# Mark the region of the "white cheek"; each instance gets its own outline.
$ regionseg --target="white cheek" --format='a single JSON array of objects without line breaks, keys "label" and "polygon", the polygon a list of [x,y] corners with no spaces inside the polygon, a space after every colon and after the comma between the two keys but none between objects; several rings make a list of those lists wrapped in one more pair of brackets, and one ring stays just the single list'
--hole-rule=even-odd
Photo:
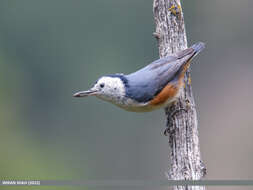
[{"label": "white cheek", "polygon": [[124,84],[120,78],[104,77],[103,77],[100,82],[101,83],[105,83],[105,85],[103,89],[101,89],[101,95],[100,93],[101,98],[103,98],[116,103],[121,103],[123,100],[125,96],[125,91]]},{"label": "white cheek", "polygon": [[112,94],[110,89],[106,87],[104,87],[104,89],[102,91],[104,95],[109,97],[110,95],[111,97],[111,93]]}]

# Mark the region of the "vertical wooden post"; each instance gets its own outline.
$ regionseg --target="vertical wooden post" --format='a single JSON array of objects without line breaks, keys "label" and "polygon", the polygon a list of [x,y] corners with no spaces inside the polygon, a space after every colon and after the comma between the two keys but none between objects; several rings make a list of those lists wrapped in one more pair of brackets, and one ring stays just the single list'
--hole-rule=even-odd
[{"label": "vertical wooden post", "polygon": [[[206,170],[201,159],[198,132],[198,124],[195,104],[191,84],[190,70],[187,70],[184,80],[185,82],[185,87],[180,96],[179,100],[169,108],[165,109],[167,120],[168,138],[170,149],[170,154],[169,156],[171,160],[169,167],[168,178],[174,180],[199,180],[206,174]],[[156,27],[154,34],[158,41],[159,53],[161,58],[168,55],[187,48],[187,41],[183,14],[180,0],[154,0],[153,5],[153,10]],[[173,186],[174,190],[204,190],[205,186]]]}]

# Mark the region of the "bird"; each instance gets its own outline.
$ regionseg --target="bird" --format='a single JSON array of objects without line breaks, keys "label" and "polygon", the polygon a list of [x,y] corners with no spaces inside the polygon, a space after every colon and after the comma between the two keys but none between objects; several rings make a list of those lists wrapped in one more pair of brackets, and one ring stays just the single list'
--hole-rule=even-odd
[{"label": "bird", "polygon": [[98,98],[111,103],[127,111],[134,112],[149,112],[161,108],[167,107],[177,100],[184,85],[184,75],[194,57],[205,48],[205,44],[203,42],[199,42],[186,49],[179,51],[168,56],[161,58],[134,72],[126,75],[122,73],[111,74],[100,77],[90,89],[85,91],[79,91],[72,96],[77,97],[83,97],[94,96]]}]

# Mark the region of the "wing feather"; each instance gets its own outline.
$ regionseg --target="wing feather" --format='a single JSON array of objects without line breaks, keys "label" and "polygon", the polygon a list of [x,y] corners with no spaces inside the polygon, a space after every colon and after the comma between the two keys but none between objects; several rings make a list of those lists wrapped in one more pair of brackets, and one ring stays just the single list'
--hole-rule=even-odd
[{"label": "wing feather", "polygon": [[175,78],[180,75],[183,64],[184,65],[195,56],[198,52],[195,48],[197,44],[196,44],[190,48],[178,52],[170,56],[165,57],[157,60],[151,63],[145,67],[137,71],[126,76],[129,86],[126,91],[126,95],[131,98],[139,102],[147,102],[153,99],[156,95],[160,93],[163,88],[171,81],[176,81]]}]

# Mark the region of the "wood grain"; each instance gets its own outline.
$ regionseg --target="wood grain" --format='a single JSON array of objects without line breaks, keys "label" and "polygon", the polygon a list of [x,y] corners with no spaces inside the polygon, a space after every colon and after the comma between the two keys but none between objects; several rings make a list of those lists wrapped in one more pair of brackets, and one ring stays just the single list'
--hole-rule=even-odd
[{"label": "wood grain", "polygon": [[[168,177],[169,179],[180,180],[199,180],[205,175],[206,171],[205,167],[201,159],[199,140],[198,125],[196,110],[191,84],[190,70],[188,69],[185,74],[184,79],[185,88],[180,92],[180,96],[178,101],[170,107],[165,109],[167,120],[167,126],[169,133],[168,139],[170,150],[170,157]],[[168,55],[187,48],[187,43],[184,20],[181,4],[180,0],[153,0],[153,11],[156,28],[155,29],[154,35],[158,41],[159,54],[161,58]],[[205,186],[174,186],[173,190],[204,190]]]}]

